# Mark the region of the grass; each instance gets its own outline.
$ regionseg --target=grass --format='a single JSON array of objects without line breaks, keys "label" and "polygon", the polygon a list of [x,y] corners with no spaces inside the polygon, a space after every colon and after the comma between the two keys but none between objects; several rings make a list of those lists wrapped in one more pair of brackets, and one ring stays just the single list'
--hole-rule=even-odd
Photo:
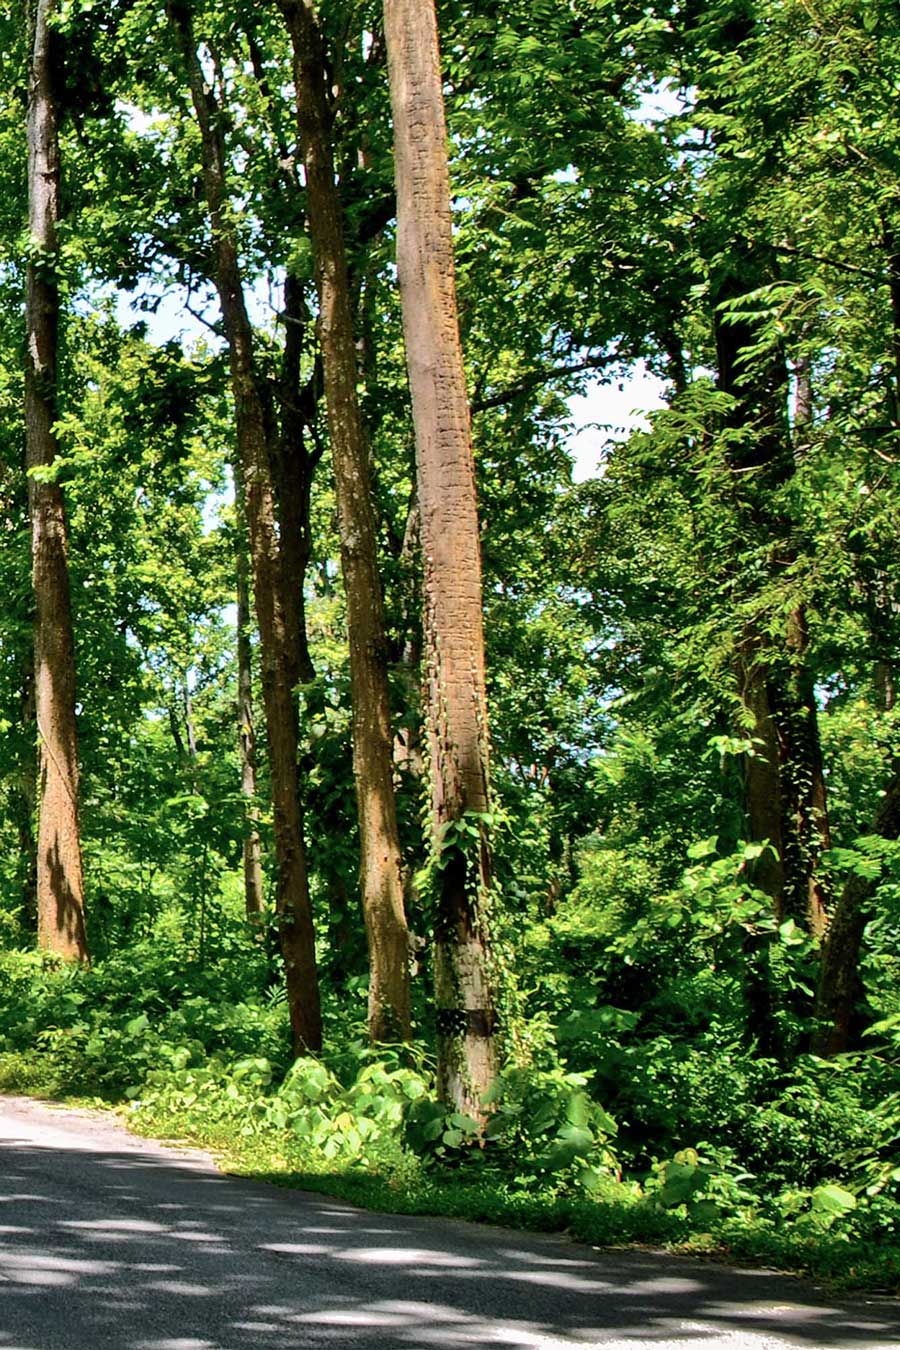
[{"label": "grass", "polygon": [[697,1232],[684,1215],[641,1204],[623,1185],[617,1198],[592,1199],[524,1192],[507,1183],[429,1169],[398,1149],[383,1160],[383,1170],[329,1169],[313,1165],[291,1139],[264,1137],[237,1140],[232,1129],[218,1129],[177,1115],[137,1116],[120,1109],[119,1114],[129,1128],[147,1137],[177,1140],[212,1150],[222,1171],[280,1186],[325,1194],[367,1209],[395,1214],[428,1215],[543,1232],[566,1232],[572,1239],[600,1248],[649,1247],[736,1264],[770,1268],[823,1281],[835,1292],[856,1290],[897,1294],[900,1290],[900,1246],[849,1240],[834,1234],[779,1230],[765,1220],[725,1220],[708,1232]]},{"label": "grass", "polygon": [[285,1131],[259,1129],[244,1137],[235,1134],[234,1121],[209,1121],[195,1111],[160,1108],[137,1110],[125,1103],[75,1095],[60,1088],[50,1063],[22,1054],[0,1054],[0,1092],[17,1093],[76,1107],[112,1109],[133,1133],[163,1141],[186,1143],[212,1151],[222,1171],[281,1186],[326,1194],[365,1208],[396,1214],[429,1215],[546,1232],[565,1232],[576,1240],[601,1248],[647,1246],[734,1263],[773,1268],[823,1281],[835,1292],[858,1290],[900,1293],[900,1243],[868,1242],[830,1231],[812,1233],[776,1225],[758,1216],[722,1219],[709,1231],[697,1231],[684,1214],[657,1208],[639,1200],[632,1188],[611,1183],[608,1192],[595,1199],[566,1196],[553,1191],[526,1191],[496,1175],[428,1167],[397,1145],[389,1146],[366,1167],[340,1167],[311,1158],[300,1140]]}]

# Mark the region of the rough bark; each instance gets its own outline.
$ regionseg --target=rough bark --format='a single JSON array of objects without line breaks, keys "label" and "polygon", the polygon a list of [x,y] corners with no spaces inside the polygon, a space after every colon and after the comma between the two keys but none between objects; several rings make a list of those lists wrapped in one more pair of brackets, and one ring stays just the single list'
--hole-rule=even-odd
[{"label": "rough bark", "polygon": [[305,172],[309,223],[319,304],[319,330],[339,526],[342,574],[346,594],[352,705],[352,750],[360,836],[360,881],[369,952],[369,1032],[373,1041],[410,1037],[409,980],[409,941],[403,902],[402,865],[392,773],[392,750],[383,605],[377,557],[377,535],[367,451],[357,395],[357,358],[341,208],[336,188],[322,38],[310,0],[280,0],[293,45],[298,134]]},{"label": "rough bark", "polygon": [[191,97],[202,136],[204,189],[210,216],[215,253],[215,278],[227,341],[236,419],[236,434],[249,538],[254,599],[261,649],[261,679],[268,741],[273,807],[273,830],[276,860],[276,906],[280,944],[284,962],[295,1054],[321,1047],[321,1020],[312,914],[307,873],[297,756],[298,732],[292,673],[295,665],[285,613],[284,586],[266,414],[255,373],[252,329],[248,317],[235,236],[227,221],[228,190],[220,108],[205,81],[198,57],[190,10],[174,0],[166,8],[185,63]]},{"label": "rough bark", "polygon": [[385,0],[384,8],[393,119],[398,221],[398,266],[415,435],[424,573],[427,720],[429,732],[433,824],[439,870],[434,942],[440,1090],[446,1100],[478,1117],[483,1115],[481,1096],[496,1074],[495,1018],[487,908],[488,840],[483,819],[474,838],[453,827],[482,818],[490,804],[479,529],[468,405],[457,314],[445,125],[436,16],[432,0]]},{"label": "rough bark", "polygon": [[33,17],[27,125],[30,256],[27,268],[25,389],[26,457],[32,540],[32,570],[35,606],[34,652],[35,670],[35,705],[39,752],[39,798],[36,883],[39,945],[67,959],[87,961],[82,864],[78,817],[79,770],[75,705],[75,666],[64,501],[58,482],[41,480],[56,460],[57,358],[60,304],[57,279],[60,202],[60,169],[57,104],[54,83],[59,59],[52,25],[54,0],[36,0]]},{"label": "rough bark", "polygon": [[236,539],[237,621],[238,709],[238,726],[241,779],[241,794],[244,805],[244,816],[242,849],[246,916],[251,924],[258,925],[264,906],[264,892],[257,796],[255,740],[252,691],[252,657],[249,631],[250,607],[247,560],[245,550],[243,511],[239,509],[239,527]]}]

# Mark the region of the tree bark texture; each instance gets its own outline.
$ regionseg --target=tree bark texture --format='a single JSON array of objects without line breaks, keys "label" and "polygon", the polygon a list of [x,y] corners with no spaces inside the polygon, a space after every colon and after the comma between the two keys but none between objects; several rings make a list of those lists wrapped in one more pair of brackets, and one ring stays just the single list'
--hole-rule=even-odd
[{"label": "tree bark texture", "polygon": [[247,560],[245,550],[245,522],[242,509],[239,504],[235,555],[237,588],[238,729],[241,776],[241,793],[244,805],[244,818],[242,847],[246,916],[251,924],[258,925],[264,906],[264,893],[257,799],[256,762],[252,690],[252,657],[249,631],[250,609]]},{"label": "tree bark texture", "polygon": [[294,691],[295,656],[285,615],[284,586],[266,414],[255,374],[252,329],[248,318],[235,236],[227,221],[228,188],[221,111],[205,81],[198,57],[190,10],[174,1],[166,7],[186,66],[190,92],[202,139],[204,187],[214,241],[216,280],[227,341],[236,419],[236,433],[249,538],[254,598],[261,650],[261,680],[268,741],[273,807],[273,829],[277,871],[276,902],[280,944],[284,962],[295,1054],[321,1047],[321,1020],[313,923],[306,862],[298,764],[298,730]]},{"label": "tree bark texture", "polygon": [[60,167],[57,100],[54,84],[59,55],[51,23],[54,0],[36,0],[33,18],[27,124],[30,255],[27,268],[25,390],[26,458],[32,541],[32,570],[35,607],[34,650],[39,776],[37,875],[38,938],[40,946],[70,960],[87,961],[83,880],[78,815],[79,768],[75,706],[75,661],[68,565],[66,517],[61,487],[54,481],[41,481],[41,471],[51,470],[56,458],[57,366],[60,303],[57,278],[60,201]]},{"label": "tree bark texture", "polygon": [[281,0],[293,46],[298,135],[305,170],[309,224],[319,305],[318,321],[339,525],[342,572],[346,594],[352,705],[352,750],[361,847],[360,881],[369,952],[369,1031],[373,1041],[407,1039],[410,1033],[409,984],[409,942],[403,902],[402,865],[392,773],[392,749],[383,604],[377,557],[377,533],[367,452],[357,394],[357,360],[341,208],[336,187],[322,39],[311,0]]},{"label": "tree bark texture", "polygon": [[483,1116],[481,1096],[496,1074],[495,1016],[487,906],[488,842],[484,820],[479,824],[474,851],[455,827],[484,815],[489,809],[489,751],[486,706],[479,527],[468,407],[456,302],[447,147],[436,15],[432,0],[385,0],[384,8],[393,119],[398,222],[398,266],[415,435],[424,573],[426,684],[433,818],[439,876],[434,941],[440,1089],[445,1099],[476,1117]]}]

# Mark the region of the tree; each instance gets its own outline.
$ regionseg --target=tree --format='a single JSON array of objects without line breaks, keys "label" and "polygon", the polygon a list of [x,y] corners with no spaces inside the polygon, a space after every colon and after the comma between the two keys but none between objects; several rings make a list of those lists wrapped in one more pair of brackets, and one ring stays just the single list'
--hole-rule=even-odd
[{"label": "tree", "polygon": [[68,566],[65,506],[56,473],[57,371],[60,310],[59,275],[60,165],[58,84],[61,52],[53,26],[54,0],[36,0],[31,35],[27,138],[28,146],[29,254],[27,269],[25,384],[26,454],[32,536],[32,570],[35,605],[34,653],[35,667],[34,695],[39,751],[39,789],[37,855],[38,934],[40,945],[68,959],[87,961],[82,864],[78,814],[79,771],[75,702],[75,662]]},{"label": "tree", "polygon": [[247,311],[236,238],[229,222],[228,178],[221,109],[212,88],[207,84],[198,54],[190,10],[182,3],[169,3],[167,11],[182,57],[201,136],[204,186],[215,250],[215,278],[228,345],[244,503],[248,527],[255,606],[261,642],[261,671],[274,809],[274,835],[277,871],[276,908],[280,944],[284,960],[295,1052],[321,1047],[321,1016],[297,758],[298,729],[294,690],[300,675],[297,625],[289,620],[298,607],[286,601],[287,588],[296,589],[298,579],[286,576],[278,532],[277,505],[266,415],[255,368],[253,333]]},{"label": "tree", "polygon": [[479,528],[467,398],[456,303],[447,149],[436,14],[432,2],[386,0],[384,11],[394,133],[398,231],[397,257],[415,437],[424,575],[426,681],[436,899],[434,941],[440,1089],[444,1098],[477,1118],[483,1115],[482,1097],[497,1072],[495,997],[488,910],[490,785]]},{"label": "tree", "polygon": [[382,591],[378,570],[376,527],[367,451],[357,395],[357,361],[344,235],[330,139],[323,40],[311,0],[281,0],[293,46],[298,135],[305,170],[307,210],[319,304],[319,330],[339,523],[342,570],[346,595],[351,684],[353,756],[360,837],[360,880],[370,962],[369,1029],[373,1041],[409,1038],[409,939],[404,910],[401,854],[392,776],[392,745]]},{"label": "tree", "polygon": [[256,757],[252,686],[252,655],[249,628],[251,619],[245,537],[246,524],[238,497],[235,536],[236,598],[237,606],[236,623],[237,633],[236,644],[238,691],[237,708],[241,779],[241,794],[244,800],[245,814],[242,844],[246,916],[251,923],[259,923],[264,907],[264,892],[257,798]]}]

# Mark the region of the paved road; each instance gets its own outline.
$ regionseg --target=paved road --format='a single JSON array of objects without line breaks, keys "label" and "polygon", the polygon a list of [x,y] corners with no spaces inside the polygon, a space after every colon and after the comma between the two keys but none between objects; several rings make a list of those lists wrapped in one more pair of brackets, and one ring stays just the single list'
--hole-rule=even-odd
[{"label": "paved road", "polygon": [[597,1252],[566,1240],[436,1219],[397,1217],[360,1211],[340,1202],[220,1175],[206,1155],[136,1140],[103,1114],[66,1111],[16,1098],[0,1098],[0,1347],[5,1350],[284,1350],[295,1347],[365,1350],[406,1348],[603,1346],[605,1350],[759,1350],[900,1347],[900,1302],[862,1297],[853,1305],[828,1303],[813,1285],[768,1273],[738,1271],[652,1252]]}]

